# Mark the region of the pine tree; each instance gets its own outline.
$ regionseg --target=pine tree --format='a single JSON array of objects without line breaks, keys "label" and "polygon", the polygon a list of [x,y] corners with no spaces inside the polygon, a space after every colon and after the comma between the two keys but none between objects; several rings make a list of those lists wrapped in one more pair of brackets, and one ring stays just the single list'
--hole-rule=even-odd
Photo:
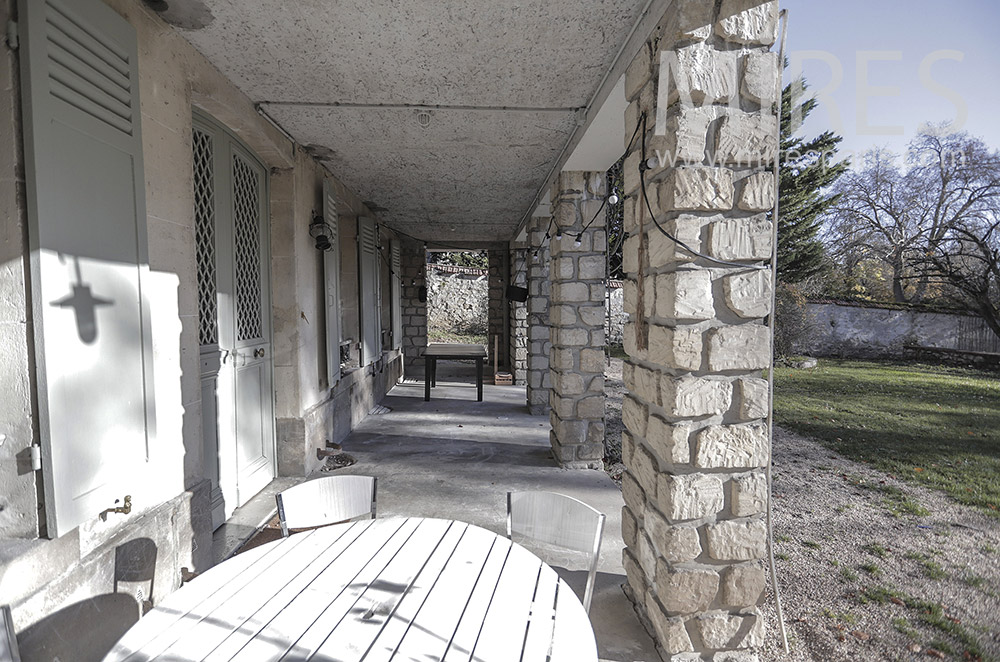
[{"label": "pine tree", "polygon": [[810,140],[793,135],[818,104],[815,98],[801,99],[807,86],[804,80],[791,83],[783,89],[781,103],[780,134],[781,162],[779,172],[779,209],[777,279],[783,283],[797,283],[822,272],[827,262],[825,249],[818,235],[824,213],[837,202],[837,195],[823,193],[850,167],[847,161],[834,162],[841,138],[829,130]]}]

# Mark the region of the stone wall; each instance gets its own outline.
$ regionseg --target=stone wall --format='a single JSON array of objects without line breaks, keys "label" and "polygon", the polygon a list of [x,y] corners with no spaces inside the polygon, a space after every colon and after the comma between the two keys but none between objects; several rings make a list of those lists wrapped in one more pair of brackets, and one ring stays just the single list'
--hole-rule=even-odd
[{"label": "stone wall", "polygon": [[495,362],[501,372],[509,372],[509,344],[508,305],[506,297],[506,287],[508,280],[509,267],[507,250],[487,250],[489,268],[488,279],[488,342],[489,360],[491,365]]},{"label": "stone wall", "polygon": [[[625,309],[633,320],[625,327],[624,344],[630,358],[623,373],[628,393],[623,403],[624,508],[622,518],[628,593],[668,658],[728,660],[750,659],[742,650],[763,644],[764,620],[759,608],[765,584],[767,486],[764,469],[769,460],[768,389],[760,371],[770,365],[770,335],[764,320],[770,309],[772,230],[765,213],[772,206],[775,184],[769,168],[777,156],[778,57],[768,50],[778,35],[778,6],[775,0],[677,0],[626,71],[626,136],[630,136],[644,112],[649,120],[645,138],[647,163],[638,144],[624,162],[625,216]],[[651,213],[662,228],[711,260],[686,251],[651,223]],[[646,208],[640,184],[644,175],[650,210]]]},{"label": "stone wall", "polygon": [[487,269],[470,269],[457,272],[451,272],[428,264],[428,292],[427,311],[428,325],[430,329],[481,335],[486,335],[488,319],[488,288]]},{"label": "stone wall", "polygon": [[527,286],[530,294],[527,302],[528,344],[528,369],[526,387],[526,403],[532,415],[544,415],[548,413],[551,386],[550,363],[551,339],[549,325],[549,313],[551,288],[549,240],[547,229],[552,219],[548,217],[532,217],[527,225],[529,246]]},{"label": "stone wall", "polygon": [[606,308],[606,338],[609,345],[622,346],[624,335],[624,326],[629,319],[624,309],[624,282],[612,280],[608,282],[608,288]]},{"label": "stone wall", "polygon": [[[527,379],[528,361],[528,324],[527,303],[510,300],[509,304],[510,334],[510,347],[511,371],[516,385],[524,385]],[[518,287],[527,288],[528,272],[528,250],[524,248],[517,248],[510,251],[511,277],[511,283]]]},{"label": "stone wall", "polygon": [[405,237],[401,242],[401,269],[402,293],[401,297],[402,319],[402,346],[404,358],[404,373],[408,376],[422,376],[424,372],[423,350],[427,347],[427,296],[421,297],[421,288],[426,287],[425,271],[426,251],[421,243]]},{"label": "stone wall", "polygon": [[894,309],[831,303],[808,303],[806,307],[807,329],[799,341],[793,344],[794,352],[815,356],[836,356],[870,358],[893,358],[907,355],[907,345],[971,351],[1000,353],[1000,340],[980,317],[909,309]]}]

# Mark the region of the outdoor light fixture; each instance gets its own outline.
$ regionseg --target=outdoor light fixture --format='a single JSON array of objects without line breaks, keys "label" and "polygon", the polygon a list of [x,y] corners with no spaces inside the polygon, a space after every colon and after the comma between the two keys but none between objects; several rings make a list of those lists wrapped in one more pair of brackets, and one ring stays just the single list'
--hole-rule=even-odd
[{"label": "outdoor light fixture", "polygon": [[619,196],[615,193],[612,193],[608,198],[607,200],[608,204],[613,205],[611,206],[618,204],[619,200]]},{"label": "outdoor light fixture", "polygon": [[315,249],[322,251],[328,251],[332,249],[332,243],[330,237],[333,236],[333,228],[325,221],[323,217],[314,211],[311,223],[309,227],[309,235],[315,239]]},{"label": "outdoor light fixture", "polygon": [[561,241],[562,237],[562,234],[561,229],[557,229],[555,236],[555,239]]},{"label": "outdoor light fixture", "polygon": [[576,247],[580,247],[582,243],[582,238],[583,234],[581,231],[581,233],[577,235],[574,242],[574,246]]}]

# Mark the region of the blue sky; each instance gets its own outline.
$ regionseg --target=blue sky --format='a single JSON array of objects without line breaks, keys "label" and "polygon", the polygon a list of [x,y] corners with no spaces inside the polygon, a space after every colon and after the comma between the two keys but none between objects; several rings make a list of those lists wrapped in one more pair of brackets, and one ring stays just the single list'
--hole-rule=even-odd
[{"label": "blue sky", "polygon": [[[797,56],[813,94],[836,82],[829,63],[810,57],[807,51],[822,51],[825,59],[833,59],[842,70],[842,79],[809,118],[803,130],[808,137],[830,128],[843,137],[842,151],[862,152],[873,147],[886,147],[901,154],[923,121],[956,122],[961,112],[956,104],[965,106],[964,130],[983,139],[990,146],[1000,150],[1000,2],[993,0],[843,0],[828,3],[821,0],[782,0],[780,5],[790,11],[786,52],[793,62]],[[875,90],[859,94],[859,86],[864,84],[858,69],[865,71],[869,88],[896,87],[895,91]],[[931,87],[948,88],[944,91],[929,89],[921,80],[921,64],[928,68]],[[862,123],[856,116],[866,106]],[[784,72],[788,83],[791,68]]]}]

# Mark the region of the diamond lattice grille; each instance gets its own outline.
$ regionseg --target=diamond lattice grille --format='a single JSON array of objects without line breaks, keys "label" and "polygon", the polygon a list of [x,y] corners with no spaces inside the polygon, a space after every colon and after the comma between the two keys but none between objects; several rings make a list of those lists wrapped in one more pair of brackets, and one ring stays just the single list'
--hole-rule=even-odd
[{"label": "diamond lattice grille", "polygon": [[261,318],[260,263],[260,176],[240,155],[233,154],[233,203],[234,211],[237,323],[238,340],[259,339],[262,335]]},{"label": "diamond lattice grille", "polygon": [[218,341],[215,230],[215,206],[213,160],[213,139],[208,133],[195,129],[193,133],[194,161],[194,184],[196,249],[199,307],[199,337],[201,345],[216,345]]}]

